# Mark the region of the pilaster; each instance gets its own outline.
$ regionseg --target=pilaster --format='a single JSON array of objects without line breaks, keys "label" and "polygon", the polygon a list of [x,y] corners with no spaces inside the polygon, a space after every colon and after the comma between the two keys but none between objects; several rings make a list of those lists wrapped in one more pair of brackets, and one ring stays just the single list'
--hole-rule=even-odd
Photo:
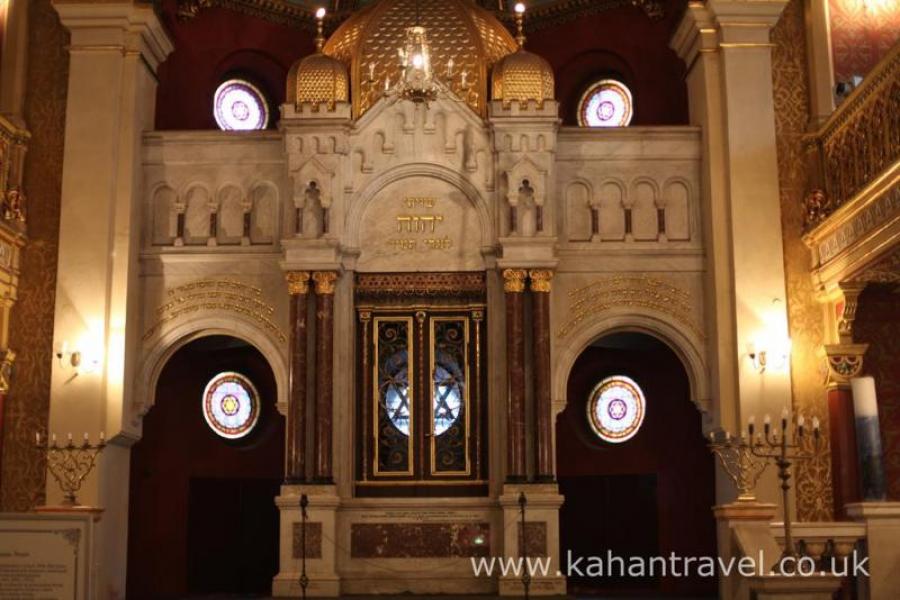
[{"label": "pilaster", "polygon": [[525,349],[524,326],[524,296],[527,274],[524,269],[505,269],[502,273],[504,281],[504,287],[506,308],[507,368],[507,469],[506,482],[524,482],[527,477],[527,464],[525,452]]},{"label": "pilaster", "polygon": [[[703,128],[702,196],[707,263],[707,329],[710,335],[711,396],[719,399],[713,419],[723,428],[737,432],[752,414],[778,413],[792,402],[789,368],[759,370],[749,358],[753,352],[787,344],[788,337],[783,250],[780,228],[771,225],[781,222],[774,112],[770,33],[785,5],[785,1],[711,0],[705,3],[691,2],[670,44],[686,62],[691,123]],[[777,497],[774,479],[764,477],[760,497],[773,500]]]},{"label": "pilaster", "polygon": [[[81,368],[64,361],[55,361],[52,369],[49,431],[97,434],[104,430],[110,443],[101,456],[95,474],[87,479],[80,495],[84,502],[106,509],[97,536],[98,588],[111,596],[124,596],[127,542],[129,447],[140,435],[139,420],[131,404],[136,355],[140,341],[140,308],[138,304],[138,263],[141,186],[141,143],[143,131],[152,128],[156,85],[156,69],[173,48],[152,6],[127,2],[95,3],[81,2],[53,3],[71,37],[64,152],[54,335],[54,346],[82,353]],[[48,504],[58,503],[60,495],[53,481],[47,483]]]},{"label": "pilaster", "polygon": [[307,390],[308,358],[307,354],[308,336],[308,300],[310,273],[302,271],[292,271],[285,273],[290,299],[290,328],[289,351],[290,360],[288,417],[286,427],[286,483],[306,482],[307,473],[306,466],[307,446],[306,442],[308,397]]}]

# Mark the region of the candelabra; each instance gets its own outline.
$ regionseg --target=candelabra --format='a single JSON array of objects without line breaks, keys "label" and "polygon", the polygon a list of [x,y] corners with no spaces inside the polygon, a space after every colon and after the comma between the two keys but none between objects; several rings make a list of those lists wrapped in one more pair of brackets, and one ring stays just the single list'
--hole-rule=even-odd
[{"label": "candelabra", "polygon": [[727,432],[718,440],[714,431],[709,433],[709,448],[718,459],[725,472],[733,482],[739,493],[738,502],[754,502],[756,499],[754,491],[759,478],[768,464],[768,460],[754,454],[751,445],[744,436],[734,437]]},{"label": "candelabra", "polygon": [[[804,416],[798,416],[795,423],[789,418],[789,412],[785,408],[781,417],[781,427],[772,427],[769,415],[765,416],[762,435],[755,429],[755,418],[751,416],[748,426],[751,453],[754,457],[774,463],[777,467],[782,490],[784,513],[784,549],[779,564],[782,572],[795,565],[799,555],[792,537],[789,498],[791,467],[794,462],[812,459],[817,453],[820,442],[819,422],[817,418],[812,419],[813,433],[811,441],[805,426]],[[785,558],[795,559],[790,561]]]},{"label": "candelabra", "polygon": [[49,440],[43,443],[40,433],[36,434],[35,444],[37,449],[45,453],[47,461],[47,467],[59,486],[64,495],[62,505],[70,507],[79,506],[76,496],[86,478],[94,468],[97,457],[107,444],[101,431],[98,444],[91,444],[87,433],[85,433],[83,443],[79,445],[74,443],[72,433],[68,434],[66,443],[62,445],[58,444],[55,433]]}]

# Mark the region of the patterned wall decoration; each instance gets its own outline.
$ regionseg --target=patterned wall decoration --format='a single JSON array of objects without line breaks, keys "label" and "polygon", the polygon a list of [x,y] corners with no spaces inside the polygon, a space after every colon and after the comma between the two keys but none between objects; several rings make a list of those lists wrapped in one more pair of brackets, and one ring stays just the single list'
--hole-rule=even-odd
[{"label": "patterned wall decoration", "polygon": [[875,377],[888,488],[889,500],[900,500],[900,291],[895,283],[885,284],[870,284],[860,297],[854,325],[854,342],[870,344],[864,363],[864,373]]},{"label": "patterned wall decoration", "polygon": [[0,511],[23,511],[44,501],[45,465],[33,448],[35,431],[46,432],[49,403],[57,261],[66,96],[68,76],[68,55],[65,50],[70,40],[49,0],[32,0],[29,11],[29,44],[25,118],[32,137],[26,161],[24,186],[29,198],[28,245],[23,249],[18,301],[12,311],[10,327],[10,345],[18,354],[5,411],[3,436],[2,479],[0,483]]},{"label": "patterned wall decoration", "polygon": [[700,339],[704,339],[704,335],[693,314],[694,300],[691,293],[667,281],[644,275],[627,275],[623,274],[599,279],[586,286],[569,292],[569,303],[566,321],[557,328],[557,337],[564,338],[576,331],[586,321],[599,314],[617,307],[638,307],[650,309],[667,314],[689,329]]},{"label": "patterned wall decoration", "polygon": [[900,11],[897,4],[892,0],[829,0],[829,9],[835,81],[848,81],[852,75],[864,76],[884,57],[900,36]]},{"label": "patterned wall decoration", "polygon": [[[823,423],[823,431],[827,433],[828,408],[824,384],[825,364],[818,353],[824,341],[824,323],[821,309],[815,297],[809,270],[811,262],[809,251],[801,239],[804,215],[803,198],[807,175],[802,142],[809,120],[809,89],[803,7],[802,0],[790,0],[772,34],[773,48],[773,81],[776,116],[776,127],[789,328],[792,345],[792,378],[794,406],[808,417],[817,416]],[[831,520],[833,511],[833,501],[831,483],[830,447],[826,438],[816,458],[808,462],[799,463],[797,469],[797,512],[800,519],[806,521]]]}]

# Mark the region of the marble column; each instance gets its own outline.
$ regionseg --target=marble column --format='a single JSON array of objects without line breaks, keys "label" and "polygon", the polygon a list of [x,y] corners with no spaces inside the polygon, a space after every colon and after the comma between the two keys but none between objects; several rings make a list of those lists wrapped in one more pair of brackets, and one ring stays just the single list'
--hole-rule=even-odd
[{"label": "marble column", "polygon": [[849,379],[858,375],[862,371],[863,358],[868,346],[864,344],[831,344],[824,347],[828,362],[829,374],[827,395],[829,415],[829,434],[831,454],[832,480],[835,518],[842,519],[847,518],[846,505],[860,501],[860,489],[853,398]]},{"label": "marble column", "polygon": [[507,424],[508,460],[507,482],[524,482],[526,478],[525,431],[525,372],[524,359],[525,351],[524,328],[524,296],[526,271],[519,269],[504,269],[503,273],[506,304],[507,358],[508,414]]},{"label": "marble column", "polygon": [[551,482],[555,480],[554,473],[552,437],[550,346],[550,295],[553,272],[549,270],[531,270],[529,273],[532,296],[532,320],[534,353],[533,357],[536,439],[535,449],[536,453],[536,475],[539,482]]},{"label": "marble column", "polygon": [[307,304],[310,276],[309,272],[296,271],[286,273],[286,277],[290,299],[290,329],[289,352],[290,360],[288,414],[286,437],[287,452],[286,483],[298,483],[306,481],[307,380],[307,321],[308,315]]},{"label": "marble column", "polygon": [[316,373],[315,378],[316,406],[314,483],[329,484],[333,483],[333,450],[332,446],[333,412],[333,368],[334,336],[334,296],[335,284],[338,274],[332,271],[313,272],[312,278],[315,283],[316,305]]}]

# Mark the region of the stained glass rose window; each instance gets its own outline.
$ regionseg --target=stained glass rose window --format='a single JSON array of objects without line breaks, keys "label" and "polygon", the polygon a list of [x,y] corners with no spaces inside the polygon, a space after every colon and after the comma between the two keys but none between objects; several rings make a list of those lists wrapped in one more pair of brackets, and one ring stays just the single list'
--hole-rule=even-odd
[{"label": "stained glass rose window", "polygon": [[633,437],[642,425],[646,411],[646,405],[644,395],[638,384],[628,376],[616,375],[602,380],[594,389],[587,404],[588,420],[594,433],[603,440],[610,443],[621,443]]},{"label": "stained glass rose window", "polygon": [[579,125],[585,127],[624,127],[630,124],[633,113],[632,97],[628,88],[621,82],[610,79],[606,79],[597,82],[588,89],[582,97],[579,104],[578,119]]},{"label": "stained glass rose window", "polygon": [[220,129],[228,131],[237,131],[260,130],[267,128],[269,117],[269,111],[264,97],[260,90],[248,81],[237,79],[231,79],[222,83],[217,89],[214,95],[214,117]]},{"label": "stained glass rose window", "polygon": [[249,434],[258,422],[260,411],[260,403],[258,393],[249,379],[239,373],[231,372],[223,372],[212,378],[206,387],[203,396],[203,415],[210,428],[218,435],[227,439],[239,439]]}]

